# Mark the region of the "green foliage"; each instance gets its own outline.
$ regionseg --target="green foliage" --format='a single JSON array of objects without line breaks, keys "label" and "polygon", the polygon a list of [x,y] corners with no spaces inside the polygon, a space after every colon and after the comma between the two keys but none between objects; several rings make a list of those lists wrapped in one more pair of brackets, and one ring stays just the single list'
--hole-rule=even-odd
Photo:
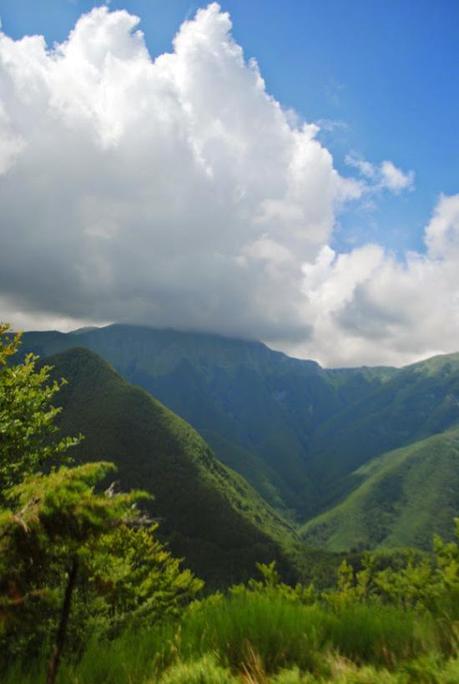
[{"label": "green foliage", "polygon": [[[139,624],[134,631],[123,632],[113,640],[97,637],[90,641],[80,660],[64,662],[59,684],[146,684],[189,681],[218,682],[244,681],[251,684],[304,684],[337,682],[343,684],[456,684],[459,661],[447,658],[441,649],[441,625],[429,615],[391,605],[380,605],[374,602],[344,606],[333,610],[325,601],[310,607],[281,596],[267,595],[262,587],[260,592],[251,591],[244,596],[238,594],[214,595],[190,606],[181,617],[172,620],[162,620],[153,626]],[[30,684],[39,680],[40,670],[36,668],[31,673],[15,671],[6,684]]]},{"label": "green foliage", "polygon": [[[204,585],[187,570],[182,571],[178,560],[172,557],[155,537],[156,527],[137,508],[137,503],[147,501],[152,497],[143,491],[118,492],[113,485],[105,491],[99,486],[116,468],[112,463],[95,462],[73,467],[54,465],[53,461],[70,447],[76,445],[76,439],[52,441],[58,429],[54,422],[61,411],[49,403],[63,383],[50,380],[50,367],[36,368],[36,358],[28,355],[22,364],[13,365],[11,361],[18,348],[19,338],[8,335],[8,326],[0,327],[0,375],[1,421],[0,462],[3,479],[0,497],[0,562],[0,669],[26,656],[31,660],[46,657],[54,640],[54,648],[48,671],[48,682],[55,682],[67,634],[70,629],[73,652],[81,651],[91,634],[113,634],[128,625],[132,627],[140,621],[174,616]],[[47,467],[46,473],[36,471],[43,466]]]},{"label": "green foliage", "polygon": [[266,671],[272,672],[284,667],[296,664],[303,669],[309,670],[316,667],[316,651],[323,642],[329,622],[335,618],[316,607],[310,607],[284,600],[281,596],[276,598],[253,592],[245,595],[235,594],[220,600],[206,601],[192,609],[184,618],[181,629],[181,653],[187,658],[210,652],[220,653],[221,660],[235,670],[240,670],[251,665],[254,652],[260,658]]},{"label": "green foliage", "polygon": [[87,642],[85,650],[79,659],[69,659],[64,663],[59,684],[109,684],[127,684],[157,681],[161,673],[177,661],[177,647],[179,636],[177,632],[177,622],[161,621],[150,627],[148,623],[122,632],[113,639],[96,634]]},{"label": "green foliage", "polygon": [[7,492],[6,496],[16,504],[12,510],[4,509],[0,515],[0,582],[2,639],[3,653],[9,651],[9,655],[27,652],[33,656],[45,641],[49,643],[51,628],[60,604],[69,568],[78,565],[79,573],[88,574],[91,565],[85,561],[92,556],[100,538],[118,526],[131,524],[138,516],[133,504],[145,497],[137,492],[112,495],[94,493],[94,485],[113,470],[113,465],[105,463],[94,463],[72,468],[63,466],[47,475],[39,474],[27,477],[24,481]]},{"label": "green foliage", "polygon": [[60,461],[68,449],[80,443],[80,438],[68,437],[57,439],[56,434],[59,430],[54,421],[62,409],[54,407],[51,402],[64,383],[63,379],[50,381],[51,368],[47,365],[37,369],[38,357],[28,353],[22,363],[12,365],[9,361],[18,352],[21,336],[9,334],[9,325],[0,323],[0,504],[3,491],[21,480],[23,476],[52,461]]},{"label": "green foliage", "polygon": [[185,605],[197,595],[204,586],[204,582],[196,577],[187,569],[182,570],[180,560],[172,556],[156,537],[158,525],[154,524],[146,528],[134,528],[124,525],[103,536],[87,560],[90,573],[104,597],[105,602],[104,611],[110,615],[110,632],[118,632],[123,628],[136,626],[176,617],[180,615]]},{"label": "green foliage", "polygon": [[[347,561],[343,561],[338,572],[337,590],[325,594],[327,601],[336,608],[374,601],[397,606],[403,609],[413,609],[425,611],[453,620],[459,620],[459,544],[454,542],[445,542],[437,536],[434,541],[434,554],[430,557],[417,556],[413,554],[406,555],[404,565],[396,567],[389,565],[382,570],[378,565],[378,556],[368,553],[363,556],[361,568],[356,571]],[[456,519],[456,531],[459,539],[459,519]]]},{"label": "green foliage", "polygon": [[95,492],[94,487],[117,469],[113,464],[105,462],[95,462],[71,468],[63,466],[46,475],[40,473],[28,477],[21,483],[6,492],[6,498],[17,503],[18,509],[14,512],[3,514],[5,531],[9,531],[9,542],[16,543],[16,536],[35,542],[45,548],[47,544],[63,544],[69,552],[78,551],[80,545],[121,524],[136,521],[138,515],[133,506],[136,502],[150,498],[145,492],[117,493],[110,491],[100,494]]},{"label": "green foliage", "polygon": [[309,673],[303,673],[296,667],[288,670],[283,670],[272,678],[271,681],[276,684],[310,684],[315,681],[318,681]]},{"label": "green foliage", "polygon": [[272,684],[382,684],[408,684],[408,679],[399,673],[392,673],[386,670],[367,666],[361,667],[357,667],[350,662],[342,658],[336,657],[330,660],[330,675],[318,678],[310,673],[303,673],[297,668],[283,671],[269,681]]},{"label": "green foliage", "polygon": [[[3,490],[0,517],[0,647],[8,671],[2,681],[28,684],[45,678],[45,663],[58,621],[68,627],[69,644],[60,673],[60,684],[228,683],[241,680],[251,684],[355,683],[450,684],[458,680],[458,661],[450,658],[458,648],[459,554],[457,543],[435,539],[434,556],[400,552],[392,555],[372,554],[350,558],[340,566],[336,590],[319,591],[311,584],[285,584],[286,556],[300,553],[292,528],[264,504],[244,482],[219,463],[198,435],[186,424],[140,390],[128,386],[104,362],[84,350],[74,350],[56,358],[57,371],[75,381],[66,386],[52,384],[48,368],[42,376],[34,358],[16,376],[10,362],[18,346],[11,336],[1,336],[3,347],[3,419],[5,445],[16,443],[16,454],[4,451],[2,478],[15,485]],[[203,585],[160,544],[157,528],[135,506],[146,497],[141,492],[119,493],[106,482],[114,467],[107,463],[88,463],[71,468],[52,463],[65,449],[52,451],[56,416],[64,433],[88,429],[88,440],[74,452],[80,463],[95,458],[103,451],[114,455],[124,487],[146,486],[158,495],[156,502],[144,501],[155,516],[159,515],[175,549],[183,548],[191,564],[203,564],[215,578],[229,564],[225,580],[246,578],[257,559],[261,577],[191,603]],[[357,375],[308,368],[309,377],[320,375],[321,396],[351,400],[355,392],[368,392],[370,409],[387,401],[381,383],[394,388],[394,373],[365,371]],[[269,393],[284,391],[278,377],[268,374],[259,350],[243,362],[256,374],[249,400],[271,419],[261,386],[266,380]],[[368,481],[379,475],[383,484],[380,502],[402,488],[387,457],[366,466]],[[409,372],[407,377],[436,388],[452,373],[442,364],[433,363]],[[241,352],[228,350],[222,361],[228,374],[219,390],[245,386],[233,361]],[[426,472],[410,454],[397,454],[395,466]],[[32,387],[32,431],[28,434],[24,388]],[[64,412],[52,408],[53,394],[42,394],[52,387],[62,389]],[[269,435],[263,457],[269,465],[269,450],[288,442],[284,432],[280,444]],[[216,376],[198,362],[201,379],[218,385]],[[376,533],[380,536],[391,514],[385,511]],[[11,415],[22,416],[17,432],[6,407],[11,406]],[[237,400],[230,399],[230,411],[243,411]],[[21,460],[18,444],[31,449]],[[368,387],[375,382],[376,405]],[[446,420],[444,412],[430,423]],[[233,387],[228,378],[239,378]],[[281,399],[292,410],[292,401]],[[35,472],[45,464],[45,473]]]},{"label": "green foliage", "polygon": [[361,604],[342,608],[338,615],[338,619],[332,623],[328,637],[336,650],[347,658],[359,664],[369,663],[380,666],[393,667],[399,662],[407,661],[420,653],[426,652],[437,647],[437,636],[435,628],[430,619],[409,611],[405,611],[394,606],[386,606]]},{"label": "green foliage", "polygon": [[311,605],[318,600],[319,594],[312,583],[307,585],[299,583],[293,585],[282,582],[274,561],[268,564],[257,563],[257,569],[261,576],[261,580],[252,578],[245,584],[235,585],[229,589],[230,594],[236,596],[250,596],[255,594],[264,596],[268,598],[282,599],[293,603],[300,603],[304,605]]},{"label": "green foliage", "polygon": [[201,659],[190,662],[180,662],[172,667],[163,674],[159,681],[159,684],[236,684],[237,680],[228,669],[221,667],[211,655],[205,655]]}]

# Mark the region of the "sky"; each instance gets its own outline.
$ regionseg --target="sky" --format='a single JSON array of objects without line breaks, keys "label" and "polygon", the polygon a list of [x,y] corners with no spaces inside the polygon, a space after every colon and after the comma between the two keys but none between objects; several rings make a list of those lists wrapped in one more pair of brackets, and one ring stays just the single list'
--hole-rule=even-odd
[{"label": "sky", "polygon": [[409,363],[434,354],[459,351],[459,116],[458,48],[459,4],[455,1],[343,0],[231,0],[211,4],[178,0],[114,0],[105,6],[78,0],[0,0],[0,318],[22,329],[63,329],[118,321],[262,339],[272,347],[331,366]]}]

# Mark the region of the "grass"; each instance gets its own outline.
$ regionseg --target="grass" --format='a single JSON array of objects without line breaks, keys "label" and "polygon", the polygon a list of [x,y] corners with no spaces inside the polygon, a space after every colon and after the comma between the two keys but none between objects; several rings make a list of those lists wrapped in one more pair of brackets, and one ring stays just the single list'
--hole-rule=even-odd
[{"label": "grass", "polygon": [[174,665],[165,672],[159,680],[159,684],[233,684],[237,681],[228,669],[219,665],[215,658],[209,654],[193,662],[180,662]]},{"label": "grass", "polygon": [[[260,593],[243,592],[227,596],[216,595],[191,607],[178,622],[147,627],[134,633],[125,633],[112,642],[92,639],[79,663],[65,661],[58,684],[229,684],[238,682],[248,684],[300,684],[337,682],[344,684],[423,684],[452,684],[459,681],[459,660],[449,661],[440,651],[439,628],[432,618],[389,606],[369,605],[353,605],[336,611],[321,605],[309,606],[283,598]],[[34,664],[30,672],[17,669],[10,671],[1,684],[35,684],[45,681],[45,667]]]},{"label": "grass", "polygon": [[181,652],[187,659],[210,652],[218,653],[221,661],[235,671],[243,670],[255,652],[268,672],[274,672],[281,668],[296,665],[306,670],[311,670],[317,667],[316,654],[324,648],[326,637],[334,620],[332,615],[315,606],[305,606],[278,598],[255,594],[241,594],[217,601],[204,602],[198,609],[189,613],[182,623]]},{"label": "grass", "polygon": [[421,654],[436,651],[439,646],[439,639],[436,625],[428,615],[424,616],[392,606],[360,604],[343,609],[332,624],[329,636],[329,642],[336,651],[358,664],[370,663],[379,666],[396,667],[398,663],[407,661]]}]

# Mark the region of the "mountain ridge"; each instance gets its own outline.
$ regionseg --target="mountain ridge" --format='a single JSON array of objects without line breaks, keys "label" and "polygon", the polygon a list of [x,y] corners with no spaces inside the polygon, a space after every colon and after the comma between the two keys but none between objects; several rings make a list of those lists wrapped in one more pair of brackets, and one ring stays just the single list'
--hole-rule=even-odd
[{"label": "mountain ridge", "polygon": [[43,360],[52,365],[54,377],[65,377],[68,382],[60,392],[59,403],[64,408],[60,421],[61,430],[67,434],[83,433],[85,440],[74,452],[77,461],[90,461],[102,458],[114,461],[118,468],[118,477],[123,488],[144,488],[155,496],[149,507],[150,512],[161,520],[160,531],[166,537],[175,553],[185,557],[193,569],[211,582],[237,580],[253,572],[256,561],[277,559],[286,572],[293,572],[282,545],[295,540],[295,533],[239,476],[217,461],[209,448],[192,427],[143,390],[127,383],[107,363],[86,348],[74,348]]},{"label": "mountain ridge", "polygon": [[351,369],[324,369],[316,362],[293,359],[260,343],[201,333],[185,333],[134,326],[116,325],[100,329],[67,334],[56,332],[25,333],[23,351],[33,351],[44,356],[76,344],[92,350],[109,361],[126,380],[140,386],[193,426],[209,444],[219,459],[246,479],[269,504],[294,526],[301,525],[345,501],[361,484],[359,469],[371,460],[459,425],[459,354],[437,355],[399,369],[388,367],[366,367]]},{"label": "mountain ridge", "polygon": [[[110,362],[127,381],[141,386],[194,426],[210,443],[219,457],[231,467],[235,467],[273,505],[284,513],[302,517],[305,512],[316,510],[315,487],[310,478],[307,465],[309,443],[316,425],[350,401],[356,394],[367,393],[392,373],[390,369],[376,369],[324,371],[316,362],[293,359],[280,352],[273,351],[262,343],[200,333],[186,333],[133,326],[114,325],[92,331],[77,333],[78,345],[91,349]],[[45,356],[75,345],[75,335],[56,332],[25,333],[23,340],[24,348]]]}]

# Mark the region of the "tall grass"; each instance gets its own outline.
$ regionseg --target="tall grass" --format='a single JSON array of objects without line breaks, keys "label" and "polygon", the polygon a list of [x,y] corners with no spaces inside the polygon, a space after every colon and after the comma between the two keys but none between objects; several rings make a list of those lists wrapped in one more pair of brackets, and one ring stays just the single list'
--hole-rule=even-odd
[{"label": "tall grass", "polygon": [[159,684],[237,684],[238,680],[233,676],[229,670],[219,665],[211,655],[207,655],[198,660],[190,662],[180,662],[174,665],[162,675]]},{"label": "tall grass", "polygon": [[[279,595],[248,591],[231,595],[214,597],[191,606],[180,621],[153,626],[124,634],[113,641],[92,640],[80,660],[74,663],[69,653],[60,673],[59,684],[227,684],[244,681],[248,684],[308,684],[312,682],[374,683],[458,683],[459,664],[446,665],[439,649],[438,626],[432,618],[396,607],[373,604],[350,605],[335,611],[324,605],[307,606]],[[38,684],[45,681],[45,668],[37,664],[30,671],[17,669],[1,680],[3,684]],[[423,671],[432,673],[429,679],[424,678]]]},{"label": "tall grass", "polygon": [[282,598],[247,593],[242,595],[232,596],[218,602],[204,603],[186,616],[182,623],[181,643],[180,648],[182,657],[191,659],[209,652],[217,653],[222,662],[236,671],[244,668],[254,652],[260,657],[267,672],[271,672],[295,664],[305,670],[317,669],[317,653],[325,647],[326,635],[335,619],[332,615],[317,607],[307,607],[287,601]]},{"label": "tall grass", "polygon": [[355,604],[340,610],[335,621],[330,623],[329,644],[335,650],[358,664],[369,663],[393,668],[399,663],[429,652],[436,651],[439,643],[436,626],[431,617],[389,605],[367,604]]},{"label": "tall grass", "polygon": [[165,669],[176,660],[178,655],[177,644],[177,626],[171,623],[166,623],[155,627],[142,630],[126,632],[114,641],[100,641],[93,639],[89,644],[82,658],[76,663],[68,662],[63,666],[58,684],[138,684],[149,680]]},{"label": "tall grass", "polygon": [[246,593],[217,602],[203,603],[198,610],[190,612],[182,623],[181,656],[187,658],[198,657],[208,652],[218,653],[223,662],[235,670],[241,669],[254,650],[261,659],[268,674],[295,665],[304,671],[320,671],[321,654],[327,650],[334,650],[359,664],[368,663],[380,666],[394,667],[399,663],[425,653],[437,650],[438,642],[435,623],[427,616],[423,616],[391,606],[371,605],[357,605],[344,608],[337,613],[320,606],[307,606],[287,601],[282,598],[253,593]]}]

